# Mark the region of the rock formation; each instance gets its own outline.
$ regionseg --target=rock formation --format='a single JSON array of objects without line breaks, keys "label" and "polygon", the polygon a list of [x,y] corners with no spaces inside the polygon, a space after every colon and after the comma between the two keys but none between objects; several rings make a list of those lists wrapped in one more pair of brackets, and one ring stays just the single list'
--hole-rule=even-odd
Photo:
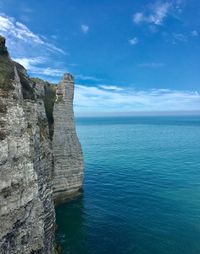
[{"label": "rock formation", "polygon": [[80,144],[76,134],[75,126],[74,121],[73,104],[74,88],[74,82],[73,77],[69,74],[65,74],[62,81],[60,83],[57,88],[56,95],[56,100],[54,106],[53,116],[54,120],[53,150],[54,162],[54,168],[53,193],[55,201],[58,202],[65,199],[70,195],[74,195],[76,193],[80,190],[82,186],[83,176],[83,165],[82,152]]},{"label": "rock formation", "polygon": [[[80,146],[75,133],[75,128],[73,122],[72,96],[63,96],[62,102],[57,102],[54,110],[55,120],[55,131],[53,143],[56,147],[53,149],[56,159],[55,163],[53,158],[51,137],[53,132],[53,127],[52,110],[54,102],[49,102],[48,91],[50,91],[46,83],[36,79],[31,79],[27,76],[26,71],[21,65],[12,61],[5,46],[5,39],[0,36],[0,254],[13,254],[17,253],[24,254],[48,254],[53,253],[55,220],[55,214],[53,198],[53,185],[55,192],[54,196],[57,197],[57,190],[62,191],[62,198],[64,198],[74,190],[81,187],[82,181],[82,156]],[[65,85],[65,94],[73,95],[73,86]],[[68,192],[62,180],[61,180],[65,176]],[[59,130],[62,135],[63,143],[59,139]],[[59,171],[58,164],[61,163],[63,171]],[[63,153],[58,147],[66,149]],[[56,165],[55,172],[53,165]],[[59,113],[64,115],[59,117]],[[78,152],[77,156],[74,154]]]}]

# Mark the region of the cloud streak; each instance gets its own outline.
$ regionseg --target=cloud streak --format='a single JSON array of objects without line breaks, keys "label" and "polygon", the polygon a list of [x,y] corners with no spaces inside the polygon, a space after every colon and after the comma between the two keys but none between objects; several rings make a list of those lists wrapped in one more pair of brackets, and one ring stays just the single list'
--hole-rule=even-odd
[{"label": "cloud streak", "polygon": [[89,31],[89,26],[84,24],[82,24],[81,27],[81,31],[85,34],[87,34]]},{"label": "cloud streak", "polygon": [[157,3],[153,5],[150,12],[146,14],[147,13],[142,12],[138,12],[133,15],[133,22],[136,24],[146,23],[156,25],[162,25],[163,23],[163,22],[169,13],[170,9],[172,8],[172,4],[168,2],[163,2],[165,3]]},{"label": "cloud streak", "polygon": [[142,111],[161,111],[196,110],[200,110],[200,94],[197,92],[172,90],[166,89],[138,90],[130,89],[115,90],[117,89],[109,90],[104,87],[89,87],[81,85],[76,85],[75,100],[75,110],[78,112],[82,112],[86,111],[93,112],[115,112]]},{"label": "cloud streak", "polygon": [[41,36],[38,35],[31,31],[26,25],[21,23],[17,21],[12,17],[7,16],[3,14],[0,14],[0,33],[7,38],[8,38],[8,42],[10,40],[15,41],[17,40],[23,42],[27,44],[34,44],[46,47],[48,50],[63,54],[65,54],[65,52],[63,50],[48,42],[44,41]]},{"label": "cloud streak", "polygon": [[105,89],[105,90],[114,91],[123,91],[124,89],[120,87],[111,85],[99,85],[99,87]]},{"label": "cloud streak", "polygon": [[139,39],[137,37],[133,37],[135,38],[129,39],[130,46],[131,45],[135,45],[139,43]]},{"label": "cloud streak", "polygon": [[47,59],[46,59],[42,57],[37,57],[35,58],[14,58],[13,60],[19,63],[25,67],[31,74],[35,74],[50,77],[60,77],[64,74],[63,73],[67,71],[67,70],[60,69],[48,67],[41,66],[46,63]]},{"label": "cloud streak", "polygon": [[[63,73],[67,71],[64,67],[62,63],[58,64],[60,59],[63,55],[67,55],[64,51],[55,45],[49,42],[48,39],[41,35],[36,34],[29,28],[24,24],[11,17],[4,14],[0,14],[0,34],[6,37],[7,45],[14,61],[18,62],[22,65],[28,70],[29,74],[43,78],[56,81],[63,75]],[[41,55],[43,57],[37,57]]]},{"label": "cloud streak", "polygon": [[81,75],[83,74],[79,74],[75,75],[75,77],[77,80],[86,81],[101,81],[101,79],[91,76]]},{"label": "cloud streak", "polygon": [[34,66],[38,64],[41,64],[46,62],[46,59],[42,57],[38,57],[34,58],[13,58],[13,60],[19,63],[27,69],[30,70],[34,67],[32,66]]}]

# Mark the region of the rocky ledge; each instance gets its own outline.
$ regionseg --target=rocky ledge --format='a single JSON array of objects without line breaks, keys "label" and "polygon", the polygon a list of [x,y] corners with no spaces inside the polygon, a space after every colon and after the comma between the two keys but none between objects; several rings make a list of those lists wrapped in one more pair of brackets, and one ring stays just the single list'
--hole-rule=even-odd
[{"label": "rocky ledge", "polygon": [[70,74],[65,74],[62,80],[58,86],[53,85],[40,79],[30,78],[27,74],[23,66],[11,60],[5,45],[5,39],[0,36],[0,254],[12,253],[31,254],[54,253],[55,211],[54,204],[61,202],[70,197],[77,194],[82,187],[83,175],[83,160],[81,147],[77,137],[74,123],[73,104],[74,83],[73,78]]}]

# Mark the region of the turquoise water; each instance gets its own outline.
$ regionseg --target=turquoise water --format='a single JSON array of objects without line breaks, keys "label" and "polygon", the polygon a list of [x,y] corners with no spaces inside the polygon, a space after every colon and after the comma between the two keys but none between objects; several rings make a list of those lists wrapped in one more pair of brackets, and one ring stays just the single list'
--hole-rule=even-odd
[{"label": "turquoise water", "polygon": [[117,118],[77,118],[77,132],[83,147],[85,162],[85,179],[83,196],[69,203],[57,207],[57,222],[58,226],[57,239],[63,248],[63,253],[80,254],[200,254],[200,117],[121,117]]}]

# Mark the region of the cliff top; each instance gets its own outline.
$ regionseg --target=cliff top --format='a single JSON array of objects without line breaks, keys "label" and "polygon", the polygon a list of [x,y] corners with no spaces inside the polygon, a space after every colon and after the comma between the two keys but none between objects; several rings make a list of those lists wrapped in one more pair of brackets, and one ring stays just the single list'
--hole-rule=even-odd
[{"label": "cliff top", "polygon": [[67,88],[70,92],[73,86],[74,80],[73,76],[69,73],[64,73],[63,77],[58,85],[50,83],[41,79],[37,78],[30,78],[27,74],[26,70],[23,66],[18,63],[13,61],[9,56],[9,53],[6,46],[6,39],[0,35],[0,89],[7,92],[14,89],[15,72],[14,69],[16,68],[22,87],[22,93],[24,99],[28,99],[35,100],[38,95],[36,90],[40,85],[45,92],[44,97],[45,108],[49,124],[52,125],[53,123],[53,107],[56,97],[56,91],[59,95],[59,91],[61,90],[63,96],[65,93],[66,85],[67,83]]},{"label": "cliff top", "polygon": [[9,53],[6,46],[6,39],[2,36],[0,36],[0,89],[8,93],[10,90],[14,90],[15,72],[15,67],[17,71],[22,85],[22,90],[23,98],[26,99],[35,99],[35,96],[33,86],[34,86],[33,82],[31,83],[29,78],[24,67],[18,63],[15,62],[10,58]]},{"label": "cliff top", "polygon": [[0,35],[0,56],[9,56],[8,50],[7,49],[5,45],[6,41],[6,39],[4,37]]},{"label": "cliff top", "polygon": [[14,65],[9,56],[8,50],[7,49],[5,45],[6,41],[4,37],[0,36],[0,89],[1,89],[8,92],[9,90],[14,89],[12,82],[14,79]]},{"label": "cliff top", "polygon": [[74,82],[74,77],[69,73],[64,73],[63,78],[61,82],[66,81]]}]

